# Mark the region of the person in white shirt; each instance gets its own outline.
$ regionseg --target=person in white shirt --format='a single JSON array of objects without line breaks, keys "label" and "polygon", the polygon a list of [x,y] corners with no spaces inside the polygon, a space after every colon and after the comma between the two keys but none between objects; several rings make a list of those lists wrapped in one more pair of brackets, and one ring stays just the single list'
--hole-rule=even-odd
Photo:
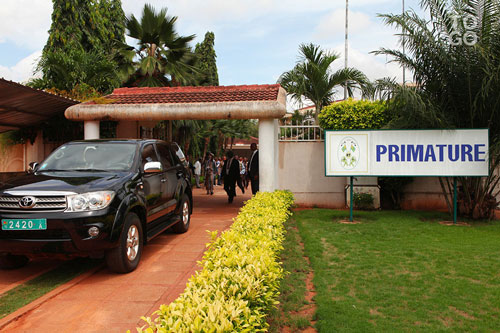
[{"label": "person in white shirt", "polygon": [[199,188],[201,187],[199,181],[200,181],[201,169],[201,159],[197,159],[195,163],[194,164],[194,171],[196,183],[196,187]]}]

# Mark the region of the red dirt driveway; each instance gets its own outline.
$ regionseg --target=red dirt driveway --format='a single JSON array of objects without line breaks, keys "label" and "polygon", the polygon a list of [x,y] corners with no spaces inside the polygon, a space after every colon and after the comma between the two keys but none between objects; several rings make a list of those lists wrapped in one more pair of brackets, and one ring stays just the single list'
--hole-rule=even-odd
[{"label": "red dirt driveway", "polygon": [[196,262],[201,260],[209,238],[207,231],[224,230],[231,225],[244,201],[250,199],[250,194],[241,195],[240,191],[232,204],[227,204],[227,197],[221,186],[217,186],[214,196],[206,196],[204,189],[194,189],[194,210],[189,231],[179,235],[167,232],[157,237],[145,247],[140,265],[134,272],[124,275],[116,274],[102,268],[80,280],[58,288],[54,294],[37,307],[28,306],[0,320],[0,331],[34,332],[124,332],[129,329],[134,333],[136,327],[145,325],[140,316],[149,316],[163,304],[169,303],[177,298],[185,288],[187,280],[199,267]]}]

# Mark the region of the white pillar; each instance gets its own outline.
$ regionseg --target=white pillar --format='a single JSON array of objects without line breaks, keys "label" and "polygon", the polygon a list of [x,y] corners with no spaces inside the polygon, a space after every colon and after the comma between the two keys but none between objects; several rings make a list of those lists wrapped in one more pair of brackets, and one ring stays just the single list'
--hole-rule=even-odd
[{"label": "white pillar", "polygon": [[276,188],[276,184],[275,177],[276,173],[275,156],[275,140],[276,140],[274,119],[259,119],[259,191],[266,192],[273,192]]},{"label": "white pillar", "polygon": [[274,181],[274,189],[279,189],[279,144],[278,140],[279,136],[278,137],[279,129],[279,121],[278,119],[274,119],[274,135],[273,139],[274,147],[274,155],[275,161],[274,168],[275,172]]},{"label": "white pillar", "polygon": [[98,121],[84,121],[84,139],[87,140],[95,139],[99,139],[100,135],[99,128],[100,122]]}]

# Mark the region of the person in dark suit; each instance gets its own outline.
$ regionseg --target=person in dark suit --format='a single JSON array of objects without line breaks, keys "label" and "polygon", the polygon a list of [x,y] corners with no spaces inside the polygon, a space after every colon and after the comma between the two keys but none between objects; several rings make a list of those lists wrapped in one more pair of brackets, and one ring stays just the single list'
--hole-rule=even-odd
[{"label": "person in dark suit", "polygon": [[247,169],[248,177],[249,179],[251,184],[252,194],[255,195],[259,190],[259,159],[257,147],[256,143],[251,143],[250,150],[251,148],[252,154],[248,163],[248,171]]},{"label": "person in dark suit", "polygon": [[226,153],[227,158],[222,169],[222,172],[224,184],[224,188],[228,196],[228,203],[232,203],[234,198],[236,195],[236,182],[240,175],[239,162],[234,158],[234,154],[231,150]]}]

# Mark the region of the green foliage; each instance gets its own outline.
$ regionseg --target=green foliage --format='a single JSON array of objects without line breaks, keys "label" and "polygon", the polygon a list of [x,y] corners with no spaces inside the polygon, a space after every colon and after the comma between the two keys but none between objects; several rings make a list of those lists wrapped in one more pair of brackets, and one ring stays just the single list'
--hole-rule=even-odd
[{"label": "green foliage", "polygon": [[212,242],[205,253],[201,264],[203,268],[190,279],[184,292],[178,299],[168,305],[162,305],[156,313],[156,319],[143,318],[147,323],[147,327],[140,328],[139,332],[173,331],[178,332],[220,332],[263,331],[267,329],[266,314],[276,303],[279,291],[279,282],[283,275],[283,270],[277,260],[284,240],[284,223],[290,215],[289,209],[293,203],[292,193],[285,191],[276,191],[272,193],[259,192],[243,207],[229,230],[224,232],[217,238],[217,232],[212,233]]},{"label": "green foliage", "polygon": [[288,93],[297,101],[301,103],[303,98],[310,100],[316,107],[315,115],[316,119],[320,111],[335,100],[336,88],[340,86],[348,89],[349,96],[353,96],[353,90],[358,88],[362,89],[368,80],[364,74],[358,70],[353,68],[344,68],[332,73],[330,68],[334,62],[339,59],[340,55],[335,53],[322,50],[319,46],[311,43],[309,44],[301,44],[299,48],[300,56],[300,60],[293,69],[282,74],[278,81]]},{"label": "green foliage", "polygon": [[[207,151],[213,152],[218,156],[222,156],[224,149],[231,149],[231,142],[236,138],[247,139],[251,136],[258,136],[258,132],[257,123],[252,120],[231,120],[223,119],[221,120],[182,120],[173,122],[174,139],[183,149],[183,151],[194,158],[205,156]],[[162,126],[167,126],[164,123]]]},{"label": "green foliage", "polygon": [[116,68],[116,64],[109,55],[102,51],[86,51],[76,48],[61,52],[48,53],[42,57],[37,67],[42,74],[42,78],[32,80],[28,85],[34,88],[50,90],[68,97],[82,101],[112,92],[114,88],[119,87],[121,82]]},{"label": "green foliage", "polygon": [[355,192],[353,194],[353,199],[354,207],[358,208],[359,209],[372,209],[374,200],[373,195],[369,193]]},{"label": "green foliage", "polygon": [[109,93],[114,88],[119,86],[120,82],[116,68],[117,64],[113,59],[115,51],[113,46],[114,42],[124,42],[124,29],[125,19],[120,0],[53,0],[52,23],[49,32],[49,38],[43,50],[42,56],[36,70],[42,74],[42,79],[34,80],[31,85],[40,89],[49,89],[54,88],[59,90],[70,91],[79,85],[85,84],[92,87],[101,93]]},{"label": "green foliage", "polygon": [[202,43],[197,43],[195,49],[195,54],[197,58],[196,68],[197,68],[199,72],[201,77],[199,85],[206,86],[219,86],[218,72],[216,62],[216,55],[214,47],[215,36],[213,32],[206,32],[204,40]]},{"label": "green foliage", "polygon": [[122,9],[120,0],[53,0],[52,24],[49,30],[49,37],[46,45],[43,50],[43,57],[50,53],[65,52],[75,49],[79,49],[85,51],[97,50],[102,51],[109,50],[110,42],[114,40],[124,40],[124,22],[125,16]]},{"label": "green foliage", "polygon": [[377,101],[375,102],[364,100],[356,101],[352,99],[351,99],[324,107],[319,117],[320,126],[325,129],[332,130],[361,129],[379,129],[385,126],[388,122],[389,118],[386,106],[384,102]]},{"label": "green foliage", "polygon": [[194,65],[196,60],[188,44],[194,39],[195,35],[185,36],[179,36],[175,28],[176,16],[168,16],[166,7],[157,12],[151,5],[145,4],[140,21],[133,15],[127,18],[126,23],[127,36],[137,40],[137,46],[131,46],[124,43],[119,43],[120,73],[127,86],[153,87],[160,86],[172,86],[194,84],[197,78],[194,73],[198,72]]},{"label": "green foliage", "polygon": [[[492,215],[492,210],[498,203],[495,198],[495,188],[499,180],[496,170],[500,164],[500,97],[500,40],[500,0],[421,0],[421,7],[431,17],[429,21],[412,10],[402,14],[391,14],[381,15],[385,23],[405,32],[399,39],[405,43],[407,54],[398,50],[382,49],[374,53],[389,56],[413,72],[415,87],[400,87],[395,89],[394,96],[389,102],[389,110],[393,116],[390,126],[396,128],[490,128],[490,176],[485,178],[467,177],[461,179],[464,214],[474,218],[486,218]],[[452,202],[448,191],[443,191],[448,203]]]}]

